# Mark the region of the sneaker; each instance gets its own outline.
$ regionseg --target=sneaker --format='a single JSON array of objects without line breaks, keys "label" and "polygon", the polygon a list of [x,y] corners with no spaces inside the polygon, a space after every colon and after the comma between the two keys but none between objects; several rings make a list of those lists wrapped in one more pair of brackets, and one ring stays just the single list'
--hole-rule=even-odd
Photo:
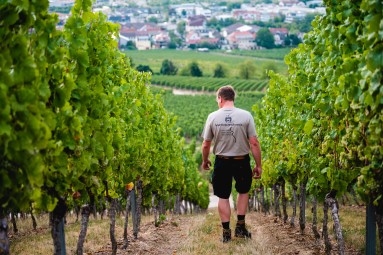
[{"label": "sneaker", "polygon": [[223,229],[223,237],[222,242],[225,243],[230,241],[231,239],[231,229]]},{"label": "sneaker", "polygon": [[235,230],[235,237],[244,238],[251,238],[251,233],[246,229],[245,222],[246,221],[242,220],[237,222]]}]

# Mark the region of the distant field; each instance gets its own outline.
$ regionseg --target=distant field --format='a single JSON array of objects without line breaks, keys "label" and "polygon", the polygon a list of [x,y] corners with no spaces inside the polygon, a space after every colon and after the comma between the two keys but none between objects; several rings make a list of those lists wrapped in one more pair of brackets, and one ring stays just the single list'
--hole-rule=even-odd
[{"label": "distant field", "polygon": [[249,80],[228,78],[199,77],[181,76],[157,75],[153,75],[151,81],[152,84],[171,87],[173,88],[188,89],[200,91],[216,91],[220,87],[226,85],[231,85],[238,91],[262,91],[268,84],[268,79],[253,79]]},{"label": "distant field", "polygon": [[[181,128],[181,135],[191,138],[190,137],[200,138],[200,135],[203,129],[204,124],[209,113],[218,109],[214,94],[194,95],[195,96],[187,95],[174,95],[171,90],[166,90],[156,86],[151,86],[151,90],[155,93],[160,93],[164,101],[165,110],[174,114],[177,118],[176,122],[177,126]],[[252,113],[252,106],[260,102],[265,93],[258,92],[238,92],[235,102],[236,106]]]},{"label": "distant field", "polygon": [[256,68],[256,78],[265,78],[265,69],[270,69],[270,66],[274,67],[278,73],[286,74],[288,68],[282,60],[270,59],[258,59],[254,57],[246,56],[224,54],[219,52],[198,52],[190,50],[174,50],[162,49],[160,50],[152,50],[140,51],[136,50],[132,51],[125,51],[126,55],[132,58],[135,65],[147,65],[152,69],[155,74],[160,72],[162,61],[166,59],[171,60],[180,70],[191,62],[196,61],[202,69],[204,76],[212,76],[215,66],[219,63],[225,66],[228,71],[228,77],[233,78],[238,77],[238,66],[242,63],[248,60],[253,61]]},{"label": "distant field", "polygon": [[284,60],[284,57],[293,49],[289,48],[281,48],[279,49],[259,50],[234,50],[230,52],[226,53],[228,54],[246,56],[260,58],[271,59]]}]

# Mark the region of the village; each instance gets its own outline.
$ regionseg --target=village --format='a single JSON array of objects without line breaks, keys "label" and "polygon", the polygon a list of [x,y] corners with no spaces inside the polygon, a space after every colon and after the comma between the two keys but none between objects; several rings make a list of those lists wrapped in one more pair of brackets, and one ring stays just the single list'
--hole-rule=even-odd
[{"label": "village", "polygon": [[[147,7],[146,2],[131,4],[126,1],[98,0],[93,5],[93,12],[101,12],[107,15],[109,21],[120,24],[119,47],[123,49],[135,49],[142,50],[166,48],[175,49],[197,49],[201,51],[207,51],[211,49],[232,50],[236,49],[247,50],[295,46],[301,42],[306,31],[291,24],[298,24],[304,21],[308,16],[323,15],[325,11],[322,1],[309,1],[305,3],[297,0],[281,0],[277,3],[261,3],[253,4],[249,3],[237,4],[217,4],[187,3],[175,5]],[[75,0],[50,0],[50,11],[58,14],[60,22],[57,26],[63,26],[70,15],[69,11]],[[67,9],[67,13],[60,11]],[[258,34],[262,30],[262,35]]]}]

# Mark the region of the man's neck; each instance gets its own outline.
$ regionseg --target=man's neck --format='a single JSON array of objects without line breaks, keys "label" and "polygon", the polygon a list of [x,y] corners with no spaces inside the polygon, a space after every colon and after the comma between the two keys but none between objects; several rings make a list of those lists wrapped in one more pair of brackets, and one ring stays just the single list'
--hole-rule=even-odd
[{"label": "man's neck", "polygon": [[223,102],[221,109],[222,108],[234,108],[234,102],[232,101],[227,101]]}]

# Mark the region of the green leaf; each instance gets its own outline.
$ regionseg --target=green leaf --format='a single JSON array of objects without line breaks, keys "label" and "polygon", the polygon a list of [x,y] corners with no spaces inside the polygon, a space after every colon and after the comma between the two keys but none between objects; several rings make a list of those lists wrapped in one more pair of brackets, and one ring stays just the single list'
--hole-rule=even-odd
[{"label": "green leaf", "polygon": [[19,19],[19,15],[15,12],[11,12],[9,13],[3,17],[2,18],[2,22],[4,27],[7,26],[12,25],[18,21]]},{"label": "green leaf", "polygon": [[11,135],[12,127],[6,123],[2,122],[0,122],[0,136],[5,135],[9,136]]},{"label": "green leaf", "polygon": [[89,67],[89,59],[88,54],[84,51],[80,52],[79,52],[77,56],[78,63],[82,66],[86,68],[87,67]]},{"label": "green leaf", "polygon": [[33,186],[40,187],[43,185],[44,181],[43,176],[44,164],[39,156],[33,156],[29,158],[29,162],[28,171],[27,173],[28,179]]},{"label": "green leaf", "polygon": [[378,206],[379,205],[379,201],[382,199],[382,195],[379,195],[373,202],[374,206]]},{"label": "green leaf", "polygon": [[311,134],[314,124],[314,122],[312,118],[311,120],[310,120],[306,122],[304,127],[303,129],[306,134],[309,135]]},{"label": "green leaf", "polygon": [[364,94],[364,103],[367,105],[372,106],[374,102],[373,99],[373,98],[370,93],[366,92]]},{"label": "green leaf", "polygon": [[141,101],[139,99],[135,99],[135,105],[138,107],[142,106],[141,105]]},{"label": "green leaf", "polygon": [[376,47],[367,54],[366,59],[367,67],[368,67],[370,71],[374,72],[377,69],[381,70],[383,66],[383,44],[378,44]]}]

